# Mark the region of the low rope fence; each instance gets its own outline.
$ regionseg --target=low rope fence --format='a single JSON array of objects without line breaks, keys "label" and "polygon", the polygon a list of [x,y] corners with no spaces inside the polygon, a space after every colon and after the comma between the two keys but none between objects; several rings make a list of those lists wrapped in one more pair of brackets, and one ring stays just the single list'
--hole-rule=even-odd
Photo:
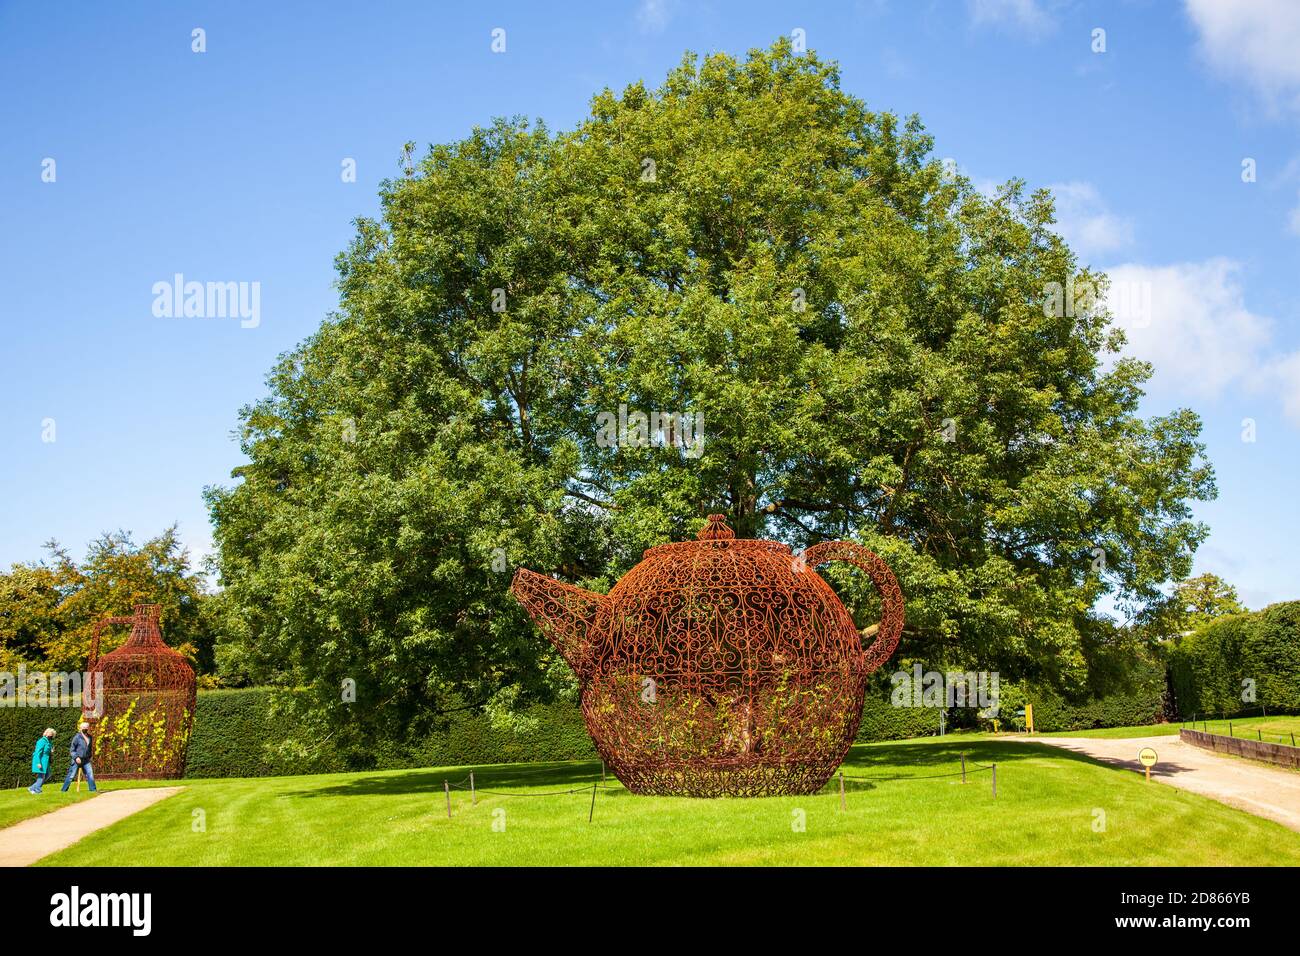
[{"label": "low rope fence", "polygon": [[[460,781],[443,780],[448,819],[453,816],[451,796],[453,790],[470,793],[472,805],[476,806],[478,795],[512,799],[566,795],[591,795],[589,822],[593,820],[597,793],[602,790],[626,789],[620,784],[614,786],[607,782],[604,763],[602,761],[600,778],[561,789],[521,793],[482,789],[477,786],[474,771]],[[991,772],[992,796],[997,798],[997,764],[983,765],[971,760],[969,768],[964,752],[961,756],[961,769],[950,773],[915,775],[846,775],[842,770],[838,772],[839,791],[841,810],[847,809],[845,782],[850,781],[867,783],[940,779],[960,777],[963,784],[968,782],[968,777],[983,772]],[[536,770],[510,772],[509,777],[531,776],[554,771],[550,767]]]},{"label": "low rope fence", "polygon": [[961,776],[964,780],[967,776],[980,772],[995,771],[996,765],[981,765],[975,764],[973,769],[960,770],[950,773],[919,775],[890,775],[852,776],[840,774],[845,780],[868,781],[876,781],[921,780],[947,778]]}]

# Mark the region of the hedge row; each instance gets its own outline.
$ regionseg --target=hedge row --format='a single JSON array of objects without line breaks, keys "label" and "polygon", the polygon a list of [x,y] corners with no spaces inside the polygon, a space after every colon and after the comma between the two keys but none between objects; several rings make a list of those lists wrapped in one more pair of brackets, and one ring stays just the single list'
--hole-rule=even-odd
[{"label": "hedge row", "polygon": [[[366,754],[340,754],[326,741],[308,758],[286,758],[267,746],[292,736],[289,718],[272,708],[273,693],[264,689],[200,691],[187,765],[186,777],[247,777],[330,772],[364,768],[385,769],[594,758],[596,753],[577,708],[566,704],[538,705],[526,712],[526,731],[494,727],[486,716],[470,712],[455,715],[446,729],[411,743],[382,742]],[[0,707],[0,787],[28,781],[32,745],[46,726],[59,730],[54,749],[56,773],[66,769],[67,745],[80,714],[77,709],[24,708]],[[1046,731],[1150,723],[1160,714],[1161,692],[1153,685],[1133,692],[1073,706],[1046,692],[1028,692],[1035,707],[1036,729]],[[867,697],[857,739],[860,743],[938,734],[941,717],[933,707],[892,707],[888,683],[876,683]],[[1003,727],[1026,692],[1007,685],[1003,705]],[[973,712],[948,712],[948,726],[973,723]]]},{"label": "hedge row", "polygon": [[1184,718],[1207,715],[1229,716],[1261,710],[1294,711],[1300,708],[1300,602],[1287,602],[1269,606],[1261,611],[1218,618],[1176,642],[1170,653],[1171,680],[1179,714]]},{"label": "hedge row", "polygon": [[31,783],[33,776],[30,771],[31,759],[35,741],[47,727],[53,727],[57,732],[52,751],[52,772],[61,776],[66,772],[68,761],[68,747],[71,736],[75,733],[80,716],[80,708],[23,708],[7,706],[0,708],[0,787],[11,787],[19,780],[25,786]]},{"label": "hedge row", "polygon": [[[1018,712],[1028,703],[1034,707],[1035,732],[1050,732],[1151,724],[1164,720],[1166,680],[1164,667],[1150,661],[1132,665],[1124,680],[1125,688],[1104,696],[1071,702],[1049,688],[1004,680],[999,682],[997,728],[1004,730],[1024,727]],[[878,674],[866,700],[858,741],[901,739],[939,734],[940,717],[935,707],[892,707],[890,683]],[[993,719],[981,716],[976,707],[945,708],[943,723],[947,729],[993,729]]]},{"label": "hedge row", "polygon": [[1164,714],[1164,676],[1161,670],[1155,678],[1125,693],[1118,693],[1080,703],[1069,703],[1051,691],[1036,689],[1030,690],[1029,699],[1033,704],[1035,732],[1075,731],[1111,727],[1142,726],[1160,722]]},{"label": "hedge row", "polygon": [[342,771],[352,769],[385,769],[593,758],[596,753],[577,710],[568,705],[537,705],[524,713],[529,729],[521,732],[494,727],[486,716],[468,712],[454,715],[445,729],[412,742],[382,741],[367,753],[340,754],[325,741],[306,758],[279,757],[271,745],[291,736],[290,718],[273,710],[271,692],[261,689],[201,692],[187,768],[186,777],[258,776]]},{"label": "hedge row", "polygon": [[341,754],[325,741],[306,758],[281,757],[272,745],[291,736],[290,718],[272,707],[273,693],[263,689],[200,692],[186,777],[243,777],[344,771],[354,769],[390,769],[593,758],[597,755],[577,709],[565,704],[537,705],[525,712],[525,731],[494,727],[485,715],[469,712],[454,715],[446,728],[413,742],[381,741],[370,752]]},{"label": "hedge row", "polygon": [[249,689],[201,691],[198,696],[195,724],[187,760],[186,776],[191,778],[272,776],[300,773],[322,773],[346,770],[345,762],[327,745],[321,746],[309,761],[277,756],[267,744],[286,739],[291,728],[288,717],[274,713],[271,704],[274,695],[266,689]]},{"label": "hedge row", "polygon": [[905,739],[923,736],[937,735],[940,730],[940,717],[937,709],[925,707],[896,707],[892,705],[889,686],[873,687],[868,694],[864,704],[862,718],[856,740],[861,744],[876,741]]},{"label": "hedge row", "polygon": [[[272,692],[262,689],[199,691],[195,724],[189,751],[186,774],[187,778],[248,777],[343,771],[365,765],[380,769],[595,758],[596,752],[577,708],[566,704],[538,705],[526,712],[528,730],[520,732],[494,727],[485,715],[470,713],[455,716],[447,728],[410,745],[383,741],[368,755],[342,755],[325,742],[308,759],[280,756],[269,744],[288,738],[292,727],[287,716],[274,711]],[[66,769],[66,748],[80,715],[77,709],[26,708],[0,707],[0,787],[28,781],[32,746],[47,725],[58,730],[54,751],[56,773]],[[938,716],[933,709],[893,708],[887,700],[868,699],[858,739],[862,741],[904,738],[938,732]]]},{"label": "hedge row", "polygon": [[[592,758],[597,755],[577,709],[565,704],[539,705],[525,712],[530,731],[494,728],[486,716],[469,713],[455,715],[446,729],[410,745],[382,742],[372,753],[344,756],[325,742],[306,759],[281,756],[269,745],[291,736],[289,718],[272,707],[273,693],[264,689],[199,691],[187,764],[186,777],[247,777],[343,771],[364,766],[379,769]],[[0,707],[0,788],[30,782],[30,763],[33,744],[47,726],[58,730],[53,751],[55,772],[66,771],[68,743],[80,716],[77,708]]]}]

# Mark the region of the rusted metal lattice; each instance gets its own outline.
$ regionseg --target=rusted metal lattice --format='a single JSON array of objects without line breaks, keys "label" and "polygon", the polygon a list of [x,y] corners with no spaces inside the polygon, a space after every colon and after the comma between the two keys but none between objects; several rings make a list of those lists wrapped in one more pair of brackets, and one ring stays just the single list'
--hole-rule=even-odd
[{"label": "rusted metal lattice", "polygon": [[[735,538],[722,515],[711,515],[697,541],[657,545],[604,596],[522,569],[516,573],[511,591],[581,679],[583,717],[602,757],[628,789],[639,794],[712,796],[814,793],[824,785],[847,754],[861,718],[866,678],[893,653],[903,626],[904,600],[894,575],[877,555],[851,542],[825,542],[797,555],[778,542]],[[881,620],[867,649],[846,607],[813,568],[833,560],[847,561],[867,573],[881,597]]]},{"label": "rusted metal lattice", "polygon": [[[83,717],[90,722],[95,744],[93,762],[96,776],[105,779],[176,778],[183,775],[195,710],[196,686],[194,671],[181,654],[164,644],[159,624],[159,605],[135,604],[133,617],[110,617],[94,624],[89,668],[92,689],[83,701]],[[108,625],[131,625],[131,634],[122,646],[99,658],[100,631]]]}]

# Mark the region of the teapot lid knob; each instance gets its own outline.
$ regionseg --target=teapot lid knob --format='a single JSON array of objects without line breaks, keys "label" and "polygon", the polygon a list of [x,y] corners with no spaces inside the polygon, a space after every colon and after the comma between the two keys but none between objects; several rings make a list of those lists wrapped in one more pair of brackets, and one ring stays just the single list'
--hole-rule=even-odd
[{"label": "teapot lid knob", "polygon": [[726,517],[722,514],[712,514],[708,516],[706,525],[698,534],[698,540],[719,540],[732,539],[736,536],[733,531],[726,523]]}]

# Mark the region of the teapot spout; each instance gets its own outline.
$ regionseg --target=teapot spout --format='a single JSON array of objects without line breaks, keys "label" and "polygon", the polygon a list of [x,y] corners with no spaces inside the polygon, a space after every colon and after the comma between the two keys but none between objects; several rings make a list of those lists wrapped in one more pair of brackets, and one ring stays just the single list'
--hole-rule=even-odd
[{"label": "teapot spout", "polygon": [[580,677],[585,675],[591,659],[591,632],[597,613],[607,600],[606,596],[521,568],[516,573],[510,590],[538,627]]}]

